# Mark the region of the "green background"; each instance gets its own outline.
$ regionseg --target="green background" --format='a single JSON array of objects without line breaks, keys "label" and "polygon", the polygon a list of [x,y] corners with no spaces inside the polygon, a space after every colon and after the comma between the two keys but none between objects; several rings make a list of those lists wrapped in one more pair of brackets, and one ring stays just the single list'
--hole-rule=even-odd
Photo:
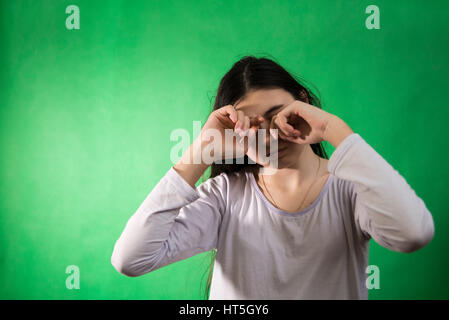
[{"label": "green background", "polygon": [[[434,240],[422,250],[409,254],[392,252],[372,242],[370,263],[380,267],[380,290],[370,290],[370,299],[449,299],[449,236],[446,232],[449,224],[447,119],[449,111],[449,1],[371,1],[241,1],[122,1],[114,0],[28,1],[8,0],[0,4],[0,286],[0,299],[200,299],[206,277],[202,278],[210,253],[203,253],[136,278],[128,278],[115,271],[110,262],[113,246],[128,219],[171,165],[170,150],[176,143],[169,140],[172,129],[184,128],[192,133],[192,121],[207,119],[220,79],[236,60],[248,54],[269,55],[286,68],[318,88],[325,110],[339,116],[403,175],[433,214],[436,228]],[[67,30],[65,9],[70,3],[80,7],[80,30]],[[367,30],[365,8],[372,3],[380,8],[380,30]],[[65,286],[67,265],[77,265],[80,269],[80,290],[68,290]],[[334,147],[327,145],[330,155]]]}]

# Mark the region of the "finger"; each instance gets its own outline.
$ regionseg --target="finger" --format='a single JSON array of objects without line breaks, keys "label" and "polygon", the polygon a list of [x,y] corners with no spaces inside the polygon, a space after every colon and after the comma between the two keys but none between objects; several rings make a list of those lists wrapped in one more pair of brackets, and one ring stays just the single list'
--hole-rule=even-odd
[{"label": "finger", "polygon": [[252,139],[256,137],[257,129],[257,127],[253,126],[249,129],[249,135],[250,139]]},{"label": "finger", "polygon": [[[241,129],[238,131],[236,131],[242,138],[248,135],[248,131],[250,127],[249,128],[250,123],[249,118],[250,117],[244,116],[243,123]],[[242,141],[242,139],[239,140]]]},{"label": "finger", "polygon": [[238,136],[243,137],[239,140],[242,141],[244,140],[242,140],[247,134],[248,136],[248,131],[250,127],[249,126],[249,117],[245,116],[244,116],[243,120],[243,124],[242,124],[240,129],[235,131],[240,135]]},{"label": "finger", "polygon": [[233,105],[227,105],[217,109],[217,111],[218,113],[223,116],[229,117],[234,124],[238,119],[237,118],[237,112],[234,107]]},{"label": "finger", "polygon": [[284,115],[278,115],[274,120],[274,122],[277,126],[285,135],[290,136],[298,136],[300,135],[300,131],[299,131],[289,124],[286,116]]},{"label": "finger", "polygon": [[242,131],[244,124],[244,118],[245,116],[243,112],[239,110],[237,110],[237,119],[238,119],[235,126],[235,131],[237,132]]},{"label": "finger", "polygon": [[280,131],[278,131],[279,138],[285,140],[292,141],[296,139],[294,138],[286,135]]},{"label": "finger", "polygon": [[285,135],[289,135],[289,131],[288,133],[286,126],[283,124],[287,122],[286,121],[282,121],[283,117],[279,116],[279,114],[273,117],[271,122],[270,125],[271,128],[278,129],[279,133],[281,133]]},{"label": "finger", "polygon": [[244,121],[244,126],[243,130],[245,131],[249,129],[250,127],[250,120],[248,116],[245,116]]},{"label": "finger", "polygon": [[257,127],[266,120],[261,116],[254,116],[256,117],[251,117],[250,120],[250,127]]},{"label": "finger", "polygon": [[241,138],[239,139],[239,143],[243,143],[244,141],[244,137],[248,137],[247,141],[248,143],[254,139],[258,130],[260,123],[264,121],[264,118],[260,116],[251,117],[249,116],[244,116],[244,125],[242,131],[238,132]]},{"label": "finger", "polygon": [[256,138],[257,128],[253,126],[249,129],[247,143],[247,149],[255,149],[256,147],[257,140]]},{"label": "finger", "polygon": [[282,139],[292,142],[300,144],[306,143],[307,142],[303,139],[299,137],[293,136],[295,137],[289,136],[287,136],[281,133],[279,133],[279,137]]}]

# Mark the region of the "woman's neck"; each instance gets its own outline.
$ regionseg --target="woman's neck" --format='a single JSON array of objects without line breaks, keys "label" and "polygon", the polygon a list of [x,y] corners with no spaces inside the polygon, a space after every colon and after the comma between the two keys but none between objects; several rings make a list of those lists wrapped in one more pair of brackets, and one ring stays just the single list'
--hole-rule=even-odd
[{"label": "woman's neck", "polygon": [[[280,168],[275,170],[273,174],[264,175],[264,180],[270,185],[275,188],[279,188],[279,190],[294,190],[318,178],[327,173],[327,169],[324,161],[321,161],[321,158],[314,153],[310,145],[300,145],[290,157],[285,159],[286,164]],[[262,178],[259,173],[258,178]],[[317,173],[318,168],[319,172]]]}]

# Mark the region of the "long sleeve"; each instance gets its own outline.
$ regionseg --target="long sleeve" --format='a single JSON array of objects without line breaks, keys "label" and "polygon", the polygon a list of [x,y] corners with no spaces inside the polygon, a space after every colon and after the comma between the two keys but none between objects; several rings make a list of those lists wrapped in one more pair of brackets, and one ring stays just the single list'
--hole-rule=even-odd
[{"label": "long sleeve", "polygon": [[110,262],[118,272],[128,276],[139,276],[172,263],[192,256],[198,253],[210,250],[217,247],[218,232],[224,210],[225,210],[224,197],[227,187],[225,177],[221,175],[206,181],[197,187],[193,188],[171,167],[149,194],[137,210],[128,221],[124,230],[115,244]]},{"label": "long sleeve", "polygon": [[351,197],[354,202],[354,215],[355,223],[363,235],[369,239],[371,237],[380,245],[394,251],[405,252],[410,252],[420,249],[430,242],[434,234],[434,224],[432,216],[422,199],[417,196],[415,192],[401,175],[384,159],[356,132],[345,138],[335,150],[328,162],[328,171],[340,178],[354,182],[354,193]]}]

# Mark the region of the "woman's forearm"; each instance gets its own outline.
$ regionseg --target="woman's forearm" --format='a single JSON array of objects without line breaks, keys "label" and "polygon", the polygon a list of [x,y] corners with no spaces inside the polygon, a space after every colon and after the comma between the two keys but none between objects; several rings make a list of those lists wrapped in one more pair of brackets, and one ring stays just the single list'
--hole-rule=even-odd
[{"label": "woman's forearm", "polygon": [[206,145],[206,143],[197,138],[184,153],[177,163],[173,167],[176,172],[190,185],[193,187],[209,166],[209,165],[203,162],[202,155],[202,151]]},{"label": "woman's forearm", "polygon": [[340,118],[334,115],[333,115],[329,121],[324,132],[324,137],[323,137],[325,141],[329,141],[336,149],[340,143],[347,137],[353,133],[354,133],[352,129]]}]

